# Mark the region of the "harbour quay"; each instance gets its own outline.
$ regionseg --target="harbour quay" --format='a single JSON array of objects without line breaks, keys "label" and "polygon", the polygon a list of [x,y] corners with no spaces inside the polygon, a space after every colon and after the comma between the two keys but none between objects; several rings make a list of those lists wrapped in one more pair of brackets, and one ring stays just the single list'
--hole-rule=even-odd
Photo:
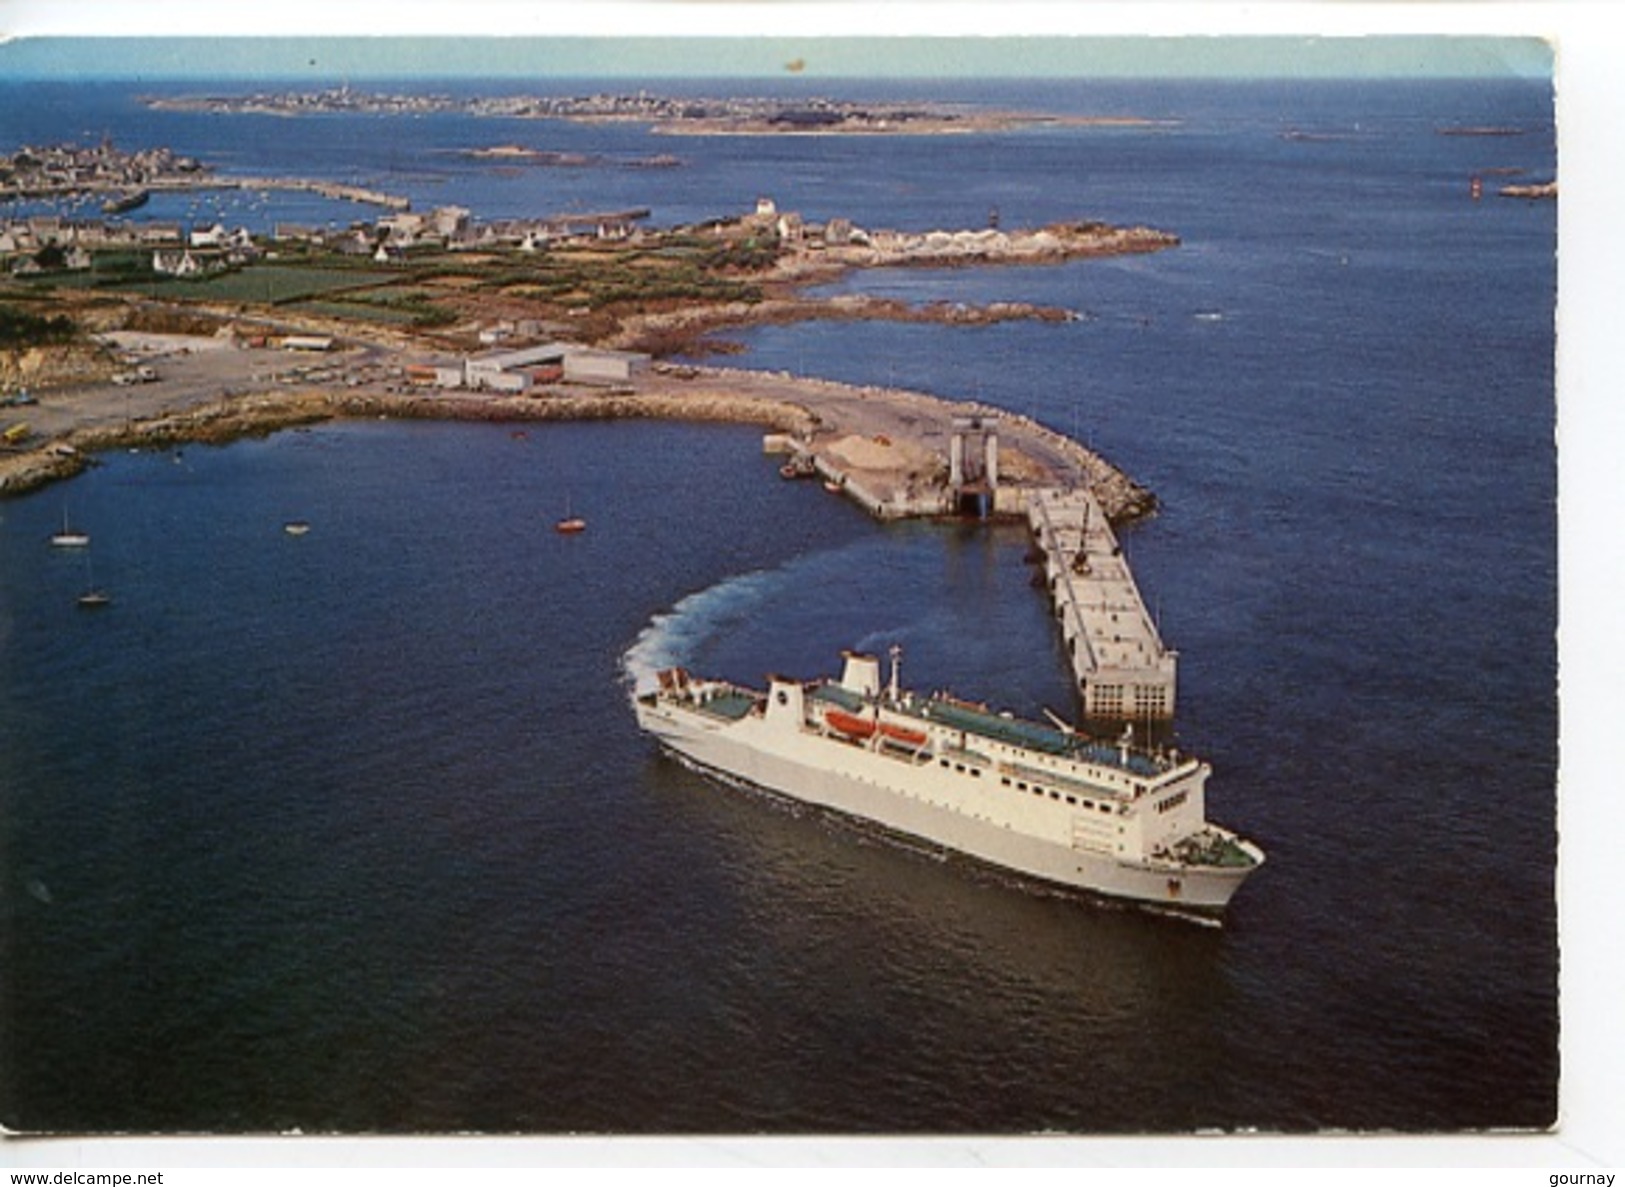
[{"label": "harbour quay", "polygon": [[1177,653],[1165,646],[1141,596],[1106,515],[1090,490],[1051,488],[1026,492],[1027,518],[1042,557],[1044,580],[1073,671],[1086,718],[1154,722],[1171,720],[1175,712]]}]

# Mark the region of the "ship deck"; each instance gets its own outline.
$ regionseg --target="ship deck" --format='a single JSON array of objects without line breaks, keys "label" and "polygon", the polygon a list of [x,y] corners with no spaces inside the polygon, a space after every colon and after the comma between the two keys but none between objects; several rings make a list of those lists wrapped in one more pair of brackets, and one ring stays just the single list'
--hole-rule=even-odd
[{"label": "ship deck", "polygon": [[737,721],[742,719],[762,700],[759,696],[740,690],[731,688],[709,696],[697,703],[696,707],[709,714],[727,721]]},{"label": "ship deck", "polygon": [[1124,753],[1120,748],[1105,742],[1065,732],[1057,728],[1034,722],[1004,716],[976,706],[935,699],[920,707],[919,714],[926,720],[1040,753],[1115,768],[1145,777],[1156,777],[1166,769],[1148,755],[1132,752]]},{"label": "ship deck", "polygon": [[[922,700],[907,696],[896,709],[919,720],[1043,754],[1110,767],[1150,779],[1166,772],[1171,766],[1142,753],[1128,752],[1106,742],[1066,732],[1044,724],[1006,716],[979,706],[938,698]],[[829,702],[848,712],[857,712],[867,704],[865,698],[837,684],[823,682],[809,691],[813,699]]]}]

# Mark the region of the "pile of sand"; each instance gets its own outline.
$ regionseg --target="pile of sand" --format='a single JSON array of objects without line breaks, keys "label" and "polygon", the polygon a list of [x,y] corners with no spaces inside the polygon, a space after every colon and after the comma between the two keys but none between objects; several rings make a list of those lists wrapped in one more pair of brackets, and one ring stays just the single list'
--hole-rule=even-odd
[{"label": "pile of sand", "polygon": [[932,456],[928,450],[914,443],[852,435],[848,435],[829,444],[824,450],[844,468],[873,471],[903,471],[917,469],[929,464]]}]

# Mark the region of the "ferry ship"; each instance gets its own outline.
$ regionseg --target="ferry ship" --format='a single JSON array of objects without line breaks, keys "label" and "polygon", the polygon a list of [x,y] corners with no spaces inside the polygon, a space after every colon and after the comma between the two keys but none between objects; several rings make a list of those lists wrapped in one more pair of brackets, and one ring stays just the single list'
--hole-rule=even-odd
[{"label": "ferry ship", "polygon": [[1134,747],[1131,726],[1117,743],[1084,736],[1067,726],[1022,720],[943,693],[921,696],[899,688],[899,650],[892,648],[890,681],[883,690],[878,657],[848,650],[839,679],[807,682],[772,675],[765,691],[693,676],[682,667],[659,671],[655,687],[638,691],[633,699],[639,725],[681,762],[715,777],[843,813],[1034,880],[1216,920],[1244,881],[1266,860],[1260,847],[1205,819],[1205,786],[1212,768],[1193,756]]}]

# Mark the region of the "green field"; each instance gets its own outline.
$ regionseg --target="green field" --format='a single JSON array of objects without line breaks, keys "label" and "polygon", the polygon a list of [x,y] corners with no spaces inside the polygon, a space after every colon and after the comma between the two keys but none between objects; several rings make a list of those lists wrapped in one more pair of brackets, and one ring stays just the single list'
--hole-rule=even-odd
[{"label": "green field", "polygon": [[53,278],[61,285],[115,287],[122,292],[133,292],[164,299],[278,304],[393,283],[401,278],[398,273],[368,268],[327,267],[269,264],[198,277],[176,278],[126,273],[110,285],[108,274],[81,273],[70,277]]}]

